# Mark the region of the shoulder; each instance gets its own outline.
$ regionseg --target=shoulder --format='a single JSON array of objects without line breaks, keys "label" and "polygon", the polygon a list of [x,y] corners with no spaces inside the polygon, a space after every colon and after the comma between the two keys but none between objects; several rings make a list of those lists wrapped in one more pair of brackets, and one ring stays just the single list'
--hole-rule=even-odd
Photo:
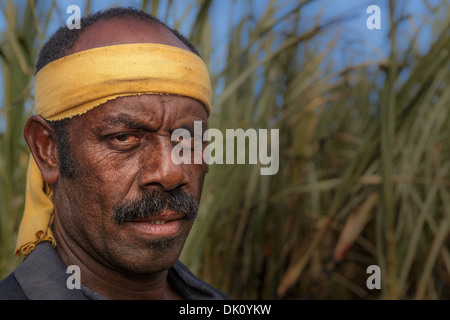
[{"label": "shoulder", "polygon": [[57,254],[50,242],[41,242],[36,247],[11,274],[0,283],[0,299],[7,299],[49,300],[56,300],[87,299],[80,290],[70,290],[66,284],[68,276],[66,272],[67,268]]},{"label": "shoulder", "polygon": [[13,273],[10,274],[10,275],[1,281],[0,282],[0,300],[27,300],[27,298],[24,293],[16,279]]},{"label": "shoulder", "polygon": [[179,261],[177,261],[173,267],[169,271],[169,277],[174,286],[180,291],[184,291],[188,297],[184,297],[194,300],[208,300],[212,299],[217,300],[229,300],[230,298],[226,294],[215,288],[209,284],[195,276],[184,264]]}]

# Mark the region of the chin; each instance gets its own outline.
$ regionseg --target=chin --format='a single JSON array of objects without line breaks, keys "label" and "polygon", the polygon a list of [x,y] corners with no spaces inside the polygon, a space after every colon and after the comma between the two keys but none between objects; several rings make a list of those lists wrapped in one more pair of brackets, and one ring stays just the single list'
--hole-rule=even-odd
[{"label": "chin", "polygon": [[165,238],[147,240],[144,248],[121,248],[120,252],[115,251],[114,263],[121,273],[128,274],[131,276],[142,276],[149,275],[165,271],[172,267],[178,259],[182,250],[186,239],[183,237],[169,237]]}]

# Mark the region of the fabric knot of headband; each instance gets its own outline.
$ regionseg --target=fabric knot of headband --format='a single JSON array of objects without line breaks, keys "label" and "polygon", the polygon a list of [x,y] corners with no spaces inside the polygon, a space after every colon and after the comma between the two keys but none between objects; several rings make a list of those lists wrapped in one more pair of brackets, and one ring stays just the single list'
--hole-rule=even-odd
[{"label": "fabric knot of headband", "polygon": [[[209,117],[211,109],[211,87],[207,68],[202,59],[190,51],[166,45],[147,43],[118,45],[96,48],[72,54],[52,62],[40,70],[35,77],[35,109],[37,114],[48,120],[54,121],[77,116],[118,97],[148,94],[171,94],[190,97],[202,102]],[[52,200],[52,188],[43,181],[41,172],[31,155],[28,167],[24,215],[19,230],[15,254],[27,256],[40,241],[48,241],[57,246],[51,229],[54,217],[54,206]]]}]

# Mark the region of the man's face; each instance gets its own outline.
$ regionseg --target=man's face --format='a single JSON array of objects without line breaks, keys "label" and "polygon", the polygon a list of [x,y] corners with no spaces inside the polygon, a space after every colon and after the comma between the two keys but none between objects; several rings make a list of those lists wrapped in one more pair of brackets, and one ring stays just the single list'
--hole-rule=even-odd
[{"label": "man's face", "polygon": [[72,156],[79,173],[71,178],[60,176],[55,191],[55,227],[60,229],[59,234],[77,245],[100,263],[120,272],[143,274],[164,270],[171,266],[178,258],[193,223],[207,168],[207,164],[174,164],[170,153],[177,142],[171,141],[171,134],[174,130],[182,128],[189,130],[194,140],[194,121],[202,121],[202,129],[207,130],[207,115],[201,103],[192,98],[170,95],[143,95],[115,99],[71,120],[68,127]]}]

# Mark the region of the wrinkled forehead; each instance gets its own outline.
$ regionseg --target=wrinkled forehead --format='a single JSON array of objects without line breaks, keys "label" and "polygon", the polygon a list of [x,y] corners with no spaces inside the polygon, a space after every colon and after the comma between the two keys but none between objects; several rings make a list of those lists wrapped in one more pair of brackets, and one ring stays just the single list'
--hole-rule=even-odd
[{"label": "wrinkled forehead", "polygon": [[72,118],[74,124],[71,128],[75,132],[81,133],[84,129],[100,130],[110,127],[122,127],[132,129],[154,130],[165,129],[170,131],[181,127],[192,126],[195,121],[201,121],[203,128],[207,128],[207,114],[202,103],[195,99],[188,97],[173,95],[141,95],[137,96],[120,97],[109,101],[79,116]]}]

